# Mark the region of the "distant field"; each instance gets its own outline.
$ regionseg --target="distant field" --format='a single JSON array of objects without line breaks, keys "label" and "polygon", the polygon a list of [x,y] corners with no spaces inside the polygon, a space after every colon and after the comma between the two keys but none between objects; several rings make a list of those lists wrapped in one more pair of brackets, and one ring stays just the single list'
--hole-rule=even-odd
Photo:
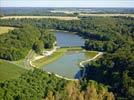
[{"label": "distant field", "polygon": [[130,17],[134,17],[134,14],[79,14],[79,16],[100,16],[104,17],[109,16],[109,17],[112,16],[123,16]]},{"label": "distant field", "polygon": [[1,19],[9,19],[13,18],[17,19],[30,18],[34,18],[38,19],[45,18],[57,19],[62,20],[79,20],[79,18],[78,17],[74,17],[64,16],[4,16],[6,17],[1,17]]},{"label": "distant field", "polygon": [[[13,18],[18,19],[31,18],[35,19],[48,18],[53,19],[66,20],[79,20],[79,18],[77,17],[63,16],[4,16],[6,17],[1,17],[0,19],[12,19]],[[123,16],[130,17],[134,17],[134,14],[84,14],[80,13],[79,15],[80,17],[85,16],[100,16],[104,17],[109,16],[109,17],[112,16]]]},{"label": "distant field", "polygon": [[8,62],[4,60],[1,60],[0,58],[0,81],[2,81],[16,78],[20,76],[20,75],[26,71],[27,70],[23,69],[22,68]]},{"label": "distant field", "polygon": [[0,26],[0,35],[4,33],[6,33],[10,30],[13,30],[14,28],[15,27],[10,27]]}]

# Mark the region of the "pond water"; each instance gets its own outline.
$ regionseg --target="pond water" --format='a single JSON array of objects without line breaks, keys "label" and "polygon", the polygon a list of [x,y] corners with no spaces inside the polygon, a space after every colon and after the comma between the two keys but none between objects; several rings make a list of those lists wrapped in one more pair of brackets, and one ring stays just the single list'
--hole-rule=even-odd
[{"label": "pond water", "polygon": [[56,37],[58,46],[62,47],[66,47],[77,46],[84,46],[84,44],[85,40],[79,36],[73,33],[67,32],[58,32],[60,31],[56,32]]},{"label": "pond water", "polygon": [[43,70],[53,73],[69,78],[73,79],[73,78],[77,79],[75,78],[79,79],[77,78],[81,77],[82,73],[80,71],[80,67],[79,65],[80,61],[85,60],[86,58],[86,57],[85,53],[79,52],[73,52],[69,53],[69,52],[67,53],[57,60],[49,64],[42,67],[43,69]]},{"label": "pond water", "polygon": [[[62,57],[55,61],[49,64],[45,65],[41,67],[44,71],[46,71],[56,74],[61,75],[61,76],[73,79],[75,78],[76,80],[76,78],[79,79],[79,78],[82,74],[81,70],[80,72],[80,67],[79,65],[80,61],[85,60],[86,58],[85,53],[72,51],[73,52],[68,52],[63,55]],[[80,37],[77,35],[67,32],[56,32],[56,37],[58,46],[63,47],[68,47],[79,46],[83,46],[85,41],[85,40]]]}]

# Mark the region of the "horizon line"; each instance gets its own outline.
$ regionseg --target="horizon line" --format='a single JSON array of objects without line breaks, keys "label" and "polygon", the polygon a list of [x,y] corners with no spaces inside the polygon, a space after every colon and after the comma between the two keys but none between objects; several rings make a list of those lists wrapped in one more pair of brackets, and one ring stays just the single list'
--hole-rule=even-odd
[{"label": "horizon line", "polygon": [[0,8],[9,8],[7,7],[13,8],[134,8],[134,7],[50,7],[52,6],[48,7],[42,7],[44,6],[40,7],[42,6],[38,7],[39,6],[35,7],[29,6],[30,7],[23,6],[15,7],[17,6],[12,7],[14,6],[7,6],[5,7],[4,5],[3,7],[1,6]]}]

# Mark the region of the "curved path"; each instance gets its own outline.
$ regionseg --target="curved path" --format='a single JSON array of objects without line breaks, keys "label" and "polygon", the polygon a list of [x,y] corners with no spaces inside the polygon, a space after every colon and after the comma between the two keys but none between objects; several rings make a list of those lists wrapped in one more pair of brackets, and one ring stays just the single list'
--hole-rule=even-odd
[{"label": "curved path", "polygon": [[90,59],[86,60],[80,62],[79,65],[82,67],[84,67],[84,63],[94,60],[98,57],[104,53],[100,52],[97,54],[97,55]]},{"label": "curved path", "polygon": [[[94,60],[98,57],[104,53],[100,52],[97,54],[97,55],[90,59],[86,60],[85,60],[79,63],[81,64],[78,64],[82,67],[84,67],[84,63],[87,62]],[[72,79],[61,76],[57,74],[55,74],[55,76],[66,80],[77,81],[80,79]],[[51,72],[47,72],[49,74],[53,74]]]},{"label": "curved path", "polygon": [[[99,52],[97,55],[92,58],[87,60],[81,61],[79,65],[80,65],[80,67],[84,68],[84,66],[85,68],[84,63],[89,62],[96,59],[98,57],[103,54],[103,52]],[[82,77],[84,77],[85,73],[85,69],[84,69]]]}]

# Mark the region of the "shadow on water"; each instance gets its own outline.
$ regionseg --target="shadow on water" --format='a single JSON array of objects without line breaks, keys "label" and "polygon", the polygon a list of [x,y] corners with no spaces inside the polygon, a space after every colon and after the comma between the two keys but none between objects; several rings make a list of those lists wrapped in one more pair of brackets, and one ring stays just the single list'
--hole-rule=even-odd
[{"label": "shadow on water", "polygon": [[75,75],[75,77],[73,78],[77,79],[81,79],[83,75],[83,70],[79,70]]}]

